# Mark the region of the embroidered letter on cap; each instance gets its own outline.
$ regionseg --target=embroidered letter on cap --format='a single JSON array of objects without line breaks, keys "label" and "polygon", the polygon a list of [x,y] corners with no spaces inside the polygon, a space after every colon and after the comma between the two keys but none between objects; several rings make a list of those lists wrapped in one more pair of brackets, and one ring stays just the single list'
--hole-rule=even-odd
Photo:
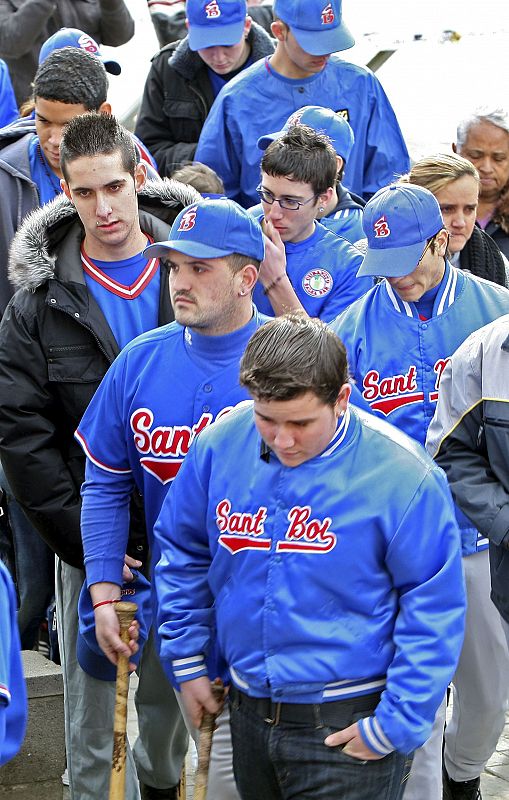
[{"label": "embroidered letter on cap", "polygon": [[334,23],[335,19],[335,15],[331,3],[328,3],[323,9],[321,13],[322,24],[327,25],[325,24],[330,24]]},{"label": "embroidered letter on cap", "polygon": [[213,0],[205,6],[205,10],[207,18],[211,19],[212,18],[216,18],[221,15],[221,11],[218,5],[217,0]]},{"label": "embroidered letter on cap", "polygon": [[179,226],[178,231],[189,231],[194,227],[196,219],[197,208],[195,206],[184,213],[181,219]]},{"label": "embroidered letter on cap", "polygon": [[375,238],[384,238],[389,236],[391,231],[387,222],[385,215],[374,222],[374,226]]}]

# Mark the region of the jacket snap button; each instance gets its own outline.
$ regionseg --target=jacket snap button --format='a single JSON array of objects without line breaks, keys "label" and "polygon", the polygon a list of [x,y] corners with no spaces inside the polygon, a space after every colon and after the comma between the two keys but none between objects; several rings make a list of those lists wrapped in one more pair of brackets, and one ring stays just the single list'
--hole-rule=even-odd
[{"label": "jacket snap button", "polygon": [[75,312],[74,315],[77,319],[78,318],[80,317],[80,314],[77,312]]},{"label": "jacket snap button", "polygon": [[52,298],[50,300],[51,305],[52,304],[56,304],[56,299]]}]

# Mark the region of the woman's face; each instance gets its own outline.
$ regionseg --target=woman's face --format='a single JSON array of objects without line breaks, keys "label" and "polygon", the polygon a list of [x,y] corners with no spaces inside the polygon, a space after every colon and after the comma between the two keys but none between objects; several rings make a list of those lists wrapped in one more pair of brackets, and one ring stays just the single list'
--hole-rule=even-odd
[{"label": "woman's face", "polygon": [[458,179],[450,182],[434,194],[440,206],[445,225],[450,235],[449,249],[452,254],[461,251],[472,234],[476,218],[479,189],[478,181],[472,175],[465,175]]}]

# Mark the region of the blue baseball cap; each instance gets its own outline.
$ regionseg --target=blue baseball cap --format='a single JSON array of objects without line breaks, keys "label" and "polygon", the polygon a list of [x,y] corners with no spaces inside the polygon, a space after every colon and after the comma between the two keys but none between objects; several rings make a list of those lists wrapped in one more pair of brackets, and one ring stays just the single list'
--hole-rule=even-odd
[{"label": "blue baseball cap", "polygon": [[167,257],[170,250],[174,250],[189,256],[199,258],[218,258],[236,253],[262,261],[265,253],[264,236],[258,221],[236,202],[225,198],[207,199],[188,206],[181,211],[173,223],[167,241],[153,243],[144,250],[144,255],[152,257]]},{"label": "blue baseball cap", "polygon": [[402,277],[412,272],[418,264],[428,240],[445,227],[438,202],[432,193],[422,187],[411,184],[394,184],[377,191],[365,206],[362,223],[367,239],[367,253],[356,275],[368,276]]},{"label": "blue baseball cap", "polygon": [[105,59],[102,55],[98,44],[93,38],[81,30],[74,28],[61,28],[44,42],[40,50],[39,57],[39,65],[54,51],[68,47],[79,48],[98,58],[102,61],[107,72],[114,75],[119,75],[121,72],[121,66],[117,61],[110,59]]},{"label": "blue baseball cap", "polygon": [[[97,641],[95,631],[95,618],[91,596],[85,583],[81,590],[78,604],[79,628],[76,650],[78,662],[86,673],[99,680],[112,681],[116,680],[116,668],[105,656]],[[132,570],[134,580],[124,583],[121,589],[121,599],[125,601],[134,602],[138,607],[136,614],[139,626],[138,652],[130,658],[131,662],[138,663],[144,644],[147,640],[152,621],[152,612],[151,589],[149,581],[139,572]]]},{"label": "blue baseball cap", "polygon": [[354,143],[354,136],[352,128],[346,119],[341,115],[328,108],[310,105],[300,108],[289,117],[280,131],[263,136],[258,139],[257,144],[260,149],[264,150],[274,141],[280,138],[292,127],[297,124],[306,125],[318,132],[326,134],[331,140],[337,154],[346,162],[352,150]]},{"label": "blue baseball cap", "polygon": [[247,5],[246,0],[187,0],[186,8],[188,27],[188,43],[191,50],[195,51],[214,46],[230,46],[238,43],[242,40],[247,12]]},{"label": "blue baseball cap", "polygon": [[287,24],[298,43],[306,53],[319,56],[332,53],[350,48],[356,43],[354,38],[342,20],[342,0],[275,0],[273,9],[274,17],[280,19]]}]

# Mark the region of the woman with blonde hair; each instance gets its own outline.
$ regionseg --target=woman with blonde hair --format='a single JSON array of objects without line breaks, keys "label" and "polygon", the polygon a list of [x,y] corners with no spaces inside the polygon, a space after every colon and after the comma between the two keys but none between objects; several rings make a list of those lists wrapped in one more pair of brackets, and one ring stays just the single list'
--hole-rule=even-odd
[{"label": "woman with blonde hair", "polygon": [[480,185],[479,175],[474,165],[466,159],[455,153],[434,155],[422,159],[415,163],[408,174],[400,180],[427,188],[435,196],[440,206],[445,225],[450,234],[449,247],[450,261],[456,266],[475,275],[508,287],[507,262],[496,244],[486,232],[476,225],[476,215]]}]

